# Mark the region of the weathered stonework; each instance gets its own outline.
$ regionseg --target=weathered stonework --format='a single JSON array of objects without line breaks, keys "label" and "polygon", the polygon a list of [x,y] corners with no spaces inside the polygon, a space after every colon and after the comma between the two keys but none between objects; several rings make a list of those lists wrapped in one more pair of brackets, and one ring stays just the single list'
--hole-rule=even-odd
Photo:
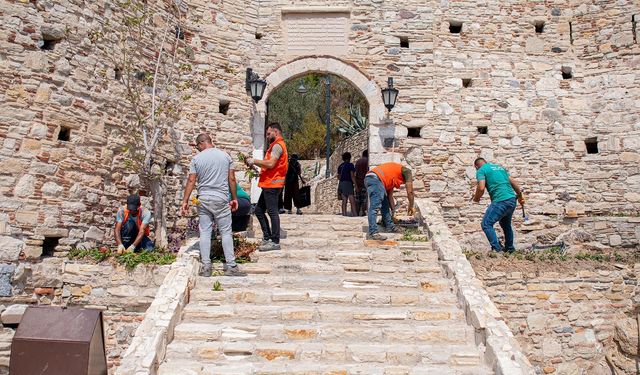
[{"label": "weathered stonework", "polygon": [[165,355],[166,346],[173,338],[175,326],[179,322],[183,308],[189,302],[189,291],[193,286],[200,269],[200,264],[198,259],[199,253],[195,245],[198,240],[191,240],[180,249],[179,256],[176,262],[171,266],[171,270],[167,273],[152,303],[145,313],[141,324],[136,329],[134,337],[123,356],[120,365],[114,373],[120,375],[137,374],[155,374]]},{"label": "weathered stonework", "polygon": [[[191,151],[185,144],[200,130],[212,133],[216,144],[233,154],[236,150],[263,149],[264,99],[255,107],[244,91],[244,68],[251,67],[269,81],[266,96],[280,84],[306,72],[333,72],[352,82],[370,100],[370,147],[372,164],[387,160],[405,160],[415,169],[417,196],[432,198],[445,206],[445,216],[456,234],[476,233],[481,210],[468,205],[468,191],[473,179],[472,161],[478,154],[506,166],[526,187],[529,211],[554,225],[554,215],[572,214],[572,205],[581,207],[577,215],[637,215],[640,210],[638,169],[640,134],[637,76],[640,48],[632,33],[631,15],[640,13],[633,1],[562,3],[534,6],[527,2],[482,4],[472,1],[457,3],[406,1],[400,6],[393,2],[356,2],[337,0],[320,4],[305,2],[292,8],[287,0],[261,1],[189,2],[187,13],[189,29],[186,36],[193,49],[196,68],[214,73],[206,88],[189,102],[182,121],[175,126],[183,154],[167,176],[168,196],[178,199]],[[38,229],[67,229],[59,250],[85,242],[111,241],[110,229],[114,213],[130,189],[138,188],[121,164],[121,90],[102,56],[110,46],[91,44],[92,34],[113,11],[101,3],[72,0],[61,3],[2,1],[0,45],[5,52],[0,60],[2,121],[0,127],[2,173],[0,213],[0,235],[24,240],[43,240]],[[336,57],[310,55],[288,58],[283,14],[320,14],[324,12],[349,14],[348,53]],[[388,116],[381,105],[380,90],[391,75],[401,92],[396,106]],[[585,139],[596,136],[599,154],[587,154]],[[69,142],[56,140],[62,127],[72,129]],[[56,40],[53,50],[38,49],[42,40]],[[169,202],[169,227],[175,219],[178,206]],[[217,112],[220,101],[230,103],[227,115]],[[449,23],[461,24],[461,33],[450,33]],[[419,138],[408,137],[408,128],[419,129]],[[534,25],[544,21],[542,33],[536,33]],[[479,134],[477,127],[487,127],[489,134]],[[637,237],[621,244],[637,245]],[[37,243],[30,254],[37,256]],[[608,244],[618,244],[616,236]]]},{"label": "weathered stonework", "polygon": [[[482,276],[483,285],[530,360],[546,372],[553,371],[560,374],[571,374],[582,369],[595,373],[610,370],[604,355],[609,355],[618,371],[628,374],[635,373],[633,357],[637,355],[637,326],[625,322],[634,322],[639,299],[638,278],[640,274],[640,263],[617,271],[593,270],[584,270],[571,274],[548,272],[543,274],[495,271]],[[619,354],[618,345],[622,347],[626,355]],[[625,345],[624,337],[636,338],[628,340]]]},{"label": "weathered stonework", "polygon": [[[122,355],[131,342],[134,332],[142,320],[146,309],[151,305],[158,289],[172,266],[139,265],[132,271],[127,271],[123,266],[107,264],[92,264],[55,258],[46,258],[42,262],[34,263],[22,262],[12,268],[9,276],[9,293],[0,298],[0,310],[12,306],[42,305],[71,306],[103,310],[107,363],[111,374],[119,363]],[[8,370],[11,342],[14,329],[4,328],[0,335],[0,374]],[[2,324],[18,324],[25,309],[18,309],[17,313],[7,317],[3,315]]]},{"label": "weathered stonework", "polygon": [[330,158],[329,166],[331,174],[330,178],[324,178],[325,174],[322,172],[316,177],[311,186],[314,193],[312,200],[313,210],[322,213],[341,213],[341,200],[337,199],[338,178],[336,178],[337,168],[342,162],[342,153],[347,152],[351,152],[352,156],[351,162],[355,164],[355,162],[362,154],[362,152],[368,148],[368,131],[364,130],[344,140],[337,145]]},{"label": "weathered stonework", "polygon": [[463,254],[460,246],[453,236],[443,218],[441,211],[432,201],[425,199],[418,199],[416,202],[420,215],[430,234],[433,247],[438,253],[439,260],[443,263],[448,274],[452,276],[456,285],[458,301],[465,311],[467,322],[475,328],[476,341],[485,345],[487,349],[484,359],[496,374],[534,374],[535,372],[530,362],[514,338],[512,333],[503,320],[502,316],[477,278],[470,264]]}]

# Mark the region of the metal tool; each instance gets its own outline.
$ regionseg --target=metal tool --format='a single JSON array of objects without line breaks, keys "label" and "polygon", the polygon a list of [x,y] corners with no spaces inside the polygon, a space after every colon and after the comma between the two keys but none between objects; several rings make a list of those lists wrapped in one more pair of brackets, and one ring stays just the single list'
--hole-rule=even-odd
[{"label": "metal tool", "polygon": [[529,218],[527,214],[526,216],[524,205],[522,205],[522,216],[524,220],[525,223],[529,221]]}]

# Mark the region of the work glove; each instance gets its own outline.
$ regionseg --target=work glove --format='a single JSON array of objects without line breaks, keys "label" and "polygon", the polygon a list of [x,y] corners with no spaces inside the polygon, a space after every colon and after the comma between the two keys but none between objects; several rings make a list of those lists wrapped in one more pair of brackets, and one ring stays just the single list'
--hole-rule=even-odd
[{"label": "work glove", "polygon": [[526,204],[525,203],[525,200],[523,195],[522,194],[519,198],[518,196],[518,202],[522,205]]},{"label": "work glove", "polygon": [[413,207],[409,207],[408,210],[408,216],[414,216],[415,214],[415,208]]},{"label": "work glove", "polygon": [[133,253],[135,251],[135,247],[134,245],[130,245],[126,250],[126,252]]},{"label": "work glove", "polygon": [[123,253],[126,249],[124,245],[123,244],[119,244],[121,245],[118,245],[117,250],[117,254],[119,255]]}]

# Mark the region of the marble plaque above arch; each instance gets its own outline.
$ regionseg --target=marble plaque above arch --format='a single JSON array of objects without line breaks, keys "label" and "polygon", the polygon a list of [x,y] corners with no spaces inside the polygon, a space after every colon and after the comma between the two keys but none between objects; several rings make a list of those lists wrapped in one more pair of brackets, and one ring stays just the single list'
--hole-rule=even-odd
[{"label": "marble plaque above arch", "polygon": [[285,37],[286,53],[291,56],[308,55],[331,55],[336,56],[348,54],[348,34],[350,27],[350,12],[346,10],[329,8],[325,9],[319,8],[317,9],[305,9],[286,11],[282,13],[283,26]]}]

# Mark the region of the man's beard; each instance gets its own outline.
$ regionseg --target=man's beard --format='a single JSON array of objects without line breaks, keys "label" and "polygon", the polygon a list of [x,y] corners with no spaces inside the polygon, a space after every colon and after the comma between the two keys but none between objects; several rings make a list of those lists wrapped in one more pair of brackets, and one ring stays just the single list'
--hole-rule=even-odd
[{"label": "man's beard", "polygon": [[272,143],[276,140],[276,137],[268,137],[267,139],[270,145]]}]

